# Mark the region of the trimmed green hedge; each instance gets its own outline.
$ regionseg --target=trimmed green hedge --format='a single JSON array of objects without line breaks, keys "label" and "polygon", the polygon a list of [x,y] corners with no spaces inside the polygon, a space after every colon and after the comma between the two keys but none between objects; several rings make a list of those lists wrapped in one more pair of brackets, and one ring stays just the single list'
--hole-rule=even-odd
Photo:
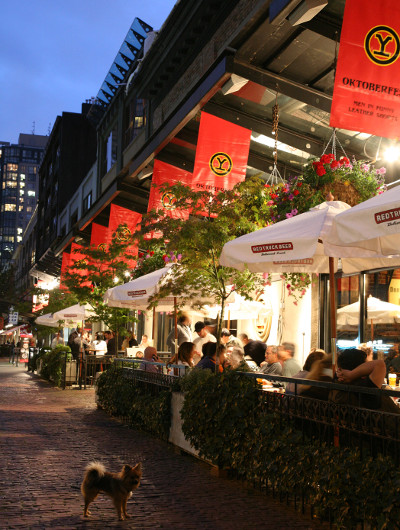
[{"label": "trimmed green hedge", "polygon": [[265,413],[260,404],[261,394],[253,380],[230,372],[215,376],[208,371],[194,371],[183,379],[181,385],[186,394],[182,410],[183,432],[200,454],[220,466],[229,467],[236,471],[238,476],[251,482],[255,481],[274,489],[279,494],[284,496],[304,493],[309,503],[313,506],[315,514],[323,519],[329,519],[339,528],[351,528],[362,521],[379,528],[399,528],[400,512],[400,471],[396,469],[392,460],[387,457],[374,458],[361,456],[358,450],[332,447],[303,437],[301,433],[279,416]]},{"label": "trimmed green hedge", "polygon": [[164,440],[168,440],[171,417],[171,392],[168,390],[162,390],[156,395],[150,392],[149,386],[145,384],[138,386],[134,386],[123,374],[123,369],[112,365],[108,370],[102,373],[97,382],[97,388],[98,404],[108,413],[115,416],[122,417],[131,426],[151,433]]},{"label": "trimmed green hedge", "polygon": [[[261,393],[252,379],[237,375],[234,371],[215,376],[208,370],[195,370],[180,380],[179,389],[185,393],[185,401],[181,412],[184,434],[201,455],[221,467],[228,467],[234,470],[240,478],[272,488],[283,496],[304,495],[313,508],[315,514],[323,519],[328,519],[339,528],[352,528],[362,521],[374,527],[390,529],[399,528],[400,510],[400,474],[389,457],[362,457],[357,450],[331,447],[303,437],[301,433],[278,415],[266,414],[261,406]],[[112,367],[98,380],[98,394],[100,405],[110,414],[125,417],[131,425],[150,432],[167,440],[170,423],[170,391],[163,391],[154,397],[145,385],[137,388],[122,375],[122,369]]]}]

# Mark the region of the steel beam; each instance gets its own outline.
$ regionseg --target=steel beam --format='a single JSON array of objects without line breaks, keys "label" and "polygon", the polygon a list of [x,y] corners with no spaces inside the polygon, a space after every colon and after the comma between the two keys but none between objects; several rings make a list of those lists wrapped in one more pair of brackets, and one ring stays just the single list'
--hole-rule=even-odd
[{"label": "steel beam", "polygon": [[297,100],[329,113],[331,109],[332,97],[329,95],[305,85],[299,83],[283,77],[275,73],[235,59],[233,66],[233,73],[265,87],[273,90]]}]

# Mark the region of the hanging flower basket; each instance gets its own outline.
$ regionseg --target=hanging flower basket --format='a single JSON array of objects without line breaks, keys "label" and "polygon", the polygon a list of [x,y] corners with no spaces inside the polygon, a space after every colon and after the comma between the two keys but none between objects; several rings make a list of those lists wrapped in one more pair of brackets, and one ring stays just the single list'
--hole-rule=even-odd
[{"label": "hanging flower basket", "polygon": [[[329,200],[339,200],[353,206],[385,191],[384,182],[385,168],[376,169],[370,164],[363,161],[350,160],[345,156],[337,160],[333,154],[324,154],[318,159],[312,160],[305,166],[303,175],[288,177],[287,182],[273,186],[266,184],[267,203],[270,208],[272,223],[286,219],[305,212],[323,202]],[[309,278],[305,279],[307,275],[294,273],[283,278],[287,283],[288,294],[295,297],[296,301],[304,295],[306,286],[310,283]]]}]

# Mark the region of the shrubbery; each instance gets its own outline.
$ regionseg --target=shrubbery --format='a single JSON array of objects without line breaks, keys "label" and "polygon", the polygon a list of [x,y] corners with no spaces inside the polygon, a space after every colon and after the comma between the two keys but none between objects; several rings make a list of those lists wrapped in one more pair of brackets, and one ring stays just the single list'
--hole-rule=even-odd
[{"label": "shrubbery", "polygon": [[[283,418],[275,414],[266,414],[261,402],[261,393],[252,379],[241,376],[233,371],[216,376],[209,371],[195,370],[179,380],[180,389],[185,393],[185,401],[181,412],[184,434],[201,455],[221,467],[229,467],[241,478],[268,488],[285,497],[304,496],[319,517],[330,520],[339,528],[353,528],[360,522],[369,523],[372,527],[392,529],[398,528],[400,509],[400,474],[391,458],[381,456],[374,458],[363,455],[356,449],[336,448],[305,437]],[[101,376],[98,383],[98,394],[101,406],[109,413],[127,418],[130,424],[167,439],[170,422],[170,391],[164,391],[154,396],[147,385],[137,387],[123,375],[123,369],[111,368]]]},{"label": "shrubbery", "polygon": [[33,357],[30,366],[32,366],[33,370],[37,368],[37,365],[40,360],[42,361],[41,374],[40,372],[41,377],[54,382],[57,386],[61,386],[63,378],[63,371],[65,366],[65,362],[72,361],[72,356],[70,346],[60,344],[51,350],[41,349],[38,355]]},{"label": "shrubbery", "polygon": [[150,390],[148,384],[143,384],[136,386],[124,376],[124,369],[112,365],[107,371],[103,372],[97,382],[97,388],[98,404],[111,415],[122,417],[133,427],[149,432],[165,440],[168,439],[170,424],[170,414],[171,392],[168,390],[162,390],[155,395]]}]

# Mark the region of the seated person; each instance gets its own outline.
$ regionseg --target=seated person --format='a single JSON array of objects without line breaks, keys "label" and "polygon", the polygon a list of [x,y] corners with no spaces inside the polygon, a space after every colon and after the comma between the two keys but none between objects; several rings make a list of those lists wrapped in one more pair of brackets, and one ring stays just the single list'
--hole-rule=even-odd
[{"label": "seated person", "polygon": [[239,371],[252,371],[245,359],[244,352],[241,348],[237,347],[233,347],[228,357],[228,366],[232,369],[236,369]]},{"label": "seated person", "polygon": [[221,336],[220,340],[223,345],[227,347],[231,347],[236,346],[242,347],[241,341],[234,336],[233,336],[227,328],[223,328],[221,331]]},{"label": "seated person", "polygon": [[160,360],[157,353],[156,348],[151,346],[149,346],[145,348],[143,357],[145,361],[151,361],[149,362],[142,362],[140,366],[140,368],[148,372],[159,373],[160,371],[160,367],[150,363],[153,362],[160,362]]},{"label": "seated person", "polygon": [[213,342],[209,342],[204,344],[202,350],[203,356],[194,368],[198,369],[208,369],[215,373],[216,371],[217,346],[217,343]]},{"label": "seated person", "polygon": [[[311,370],[314,363],[324,358],[326,354],[323,350],[314,348],[312,348],[306,360],[302,370],[297,373],[293,375],[294,378],[303,379],[307,378]],[[295,383],[288,383],[286,387],[286,394],[295,394]],[[297,390],[299,391],[299,386]]]},{"label": "seated person", "polygon": [[278,356],[279,360],[282,365],[282,375],[288,377],[292,377],[301,370],[301,367],[297,360],[294,358],[295,352],[295,346],[293,343],[285,342],[279,346],[278,351]]},{"label": "seated person", "polygon": [[265,355],[266,363],[262,363],[260,371],[262,373],[270,375],[282,375],[282,366],[278,360],[278,347],[274,345],[269,345],[271,346],[267,346],[266,354]]},{"label": "seated person", "polygon": [[[325,355],[322,359],[314,362],[309,373],[305,379],[312,381],[320,381],[330,383],[333,381],[332,356],[331,354]],[[327,401],[331,389],[327,387],[319,387],[308,385],[300,385],[297,392],[303,396]]]},{"label": "seated person", "polygon": [[247,334],[243,333],[238,336],[244,346],[244,352],[246,356],[249,356],[259,367],[265,358],[265,354],[267,346],[263,341],[250,339]]},{"label": "seated person", "polygon": [[168,361],[167,366],[174,364],[180,365],[185,368],[181,369],[173,368],[174,374],[171,375],[184,375],[186,370],[194,367],[193,357],[194,357],[196,349],[194,343],[190,342],[183,342],[178,349],[178,353],[175,355]]},{"label": "seated person", "polygon": [[[362,350],[354,348],[350,348],[341,352],[338,356],[338,362],[337,377],[339,382],[360,387],[381,389],[386,373],[386,366],[383,360],[375,360],[366,362],[366,352]],[[330,392],[329,399],[337,403],[343,403],[352,404],[356,406],[361,404],[361,407],[376,410],[380,410],[396,414],[400,414],[400,410],[389,396],[383,395],[375,395],[361,394],[360,397],[356,393],[334,390]]]}]

